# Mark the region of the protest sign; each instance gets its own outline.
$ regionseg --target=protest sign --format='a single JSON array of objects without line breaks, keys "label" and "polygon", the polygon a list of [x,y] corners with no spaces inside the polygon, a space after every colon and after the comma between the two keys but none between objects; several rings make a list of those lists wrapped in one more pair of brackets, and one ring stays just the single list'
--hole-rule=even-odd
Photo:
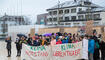
[{"label": "protest sign", "polygon": [[72,60],[81,59],[82,53],[82,42],[78,42],[78,43],[63,44],[52,46],[36,46],[38,47],[34,46],[30,46],[23,44],[22,55],[22,59],[31,60],[70,60],[71,59]]},{"label": "protest sign", "polygon": [[35,28],[32,28],[30,31],[30,35],[31,37],[35,35]]},{"label": "protest sign", "polygon": [[104,26],[102,27],[101,27],[102,39],[104,42],[105,40],[105,30]]},{"label": "protest sign", "polygon": [[91,35],[92,35],[93,31],[93,22],[95,21],[92,20],[90,20],[86,22],[86,24],[85,28],[86,34]]}]

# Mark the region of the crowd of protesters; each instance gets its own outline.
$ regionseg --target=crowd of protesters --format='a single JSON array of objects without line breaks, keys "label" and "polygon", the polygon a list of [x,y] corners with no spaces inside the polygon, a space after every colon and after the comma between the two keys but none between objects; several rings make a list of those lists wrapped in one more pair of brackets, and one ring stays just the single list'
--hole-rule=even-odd
[{"label": "crowd of protesters", "polygon": [[[81,41],[82,41],[83,51],[83,55],[82,56],[83,60],[105,60],[105,43],[103,39],[102,41],[102,37],[100,33],[99,35],[95,32],[93,32],[93,35],[84,35],[80,36],[79,34],[63,33],[57,32],[59,33],[53,33],[49,36],[35,34],[35,35],[31,37],[29,33],[28,37],[24,37],[24,36],[17,38],[15,43],[16,43],[17,52],[17,56],[20,56],[21,55],[22,43],[23,43],[33,46],[42,46],[47,45],[45,46],[49,45],[53,46],[59,44],[73,43],[77,43]],[[8,54],[9,58],[11,54],[11,47],[8,46],[11,46],[11,39],[9,38],[6,39],[7,44],[7,48],[9,56]],[[100,56],[100,51],[101,53],[101,59]]]}]

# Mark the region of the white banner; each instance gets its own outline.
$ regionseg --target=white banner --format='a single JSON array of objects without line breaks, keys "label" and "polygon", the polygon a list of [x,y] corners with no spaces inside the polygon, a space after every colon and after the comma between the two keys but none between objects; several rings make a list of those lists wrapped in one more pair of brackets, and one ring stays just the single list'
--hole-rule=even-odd
[{"label": "white banner", "polygon": [[22,60],[72,60],[81,59],[82,53],[82,42],[77,42],[79,43],[73,43],[63,44],[52,46],[36,46],[38,47],[34,46],[29,46],[25,44],[23,44],[22,55]]}]

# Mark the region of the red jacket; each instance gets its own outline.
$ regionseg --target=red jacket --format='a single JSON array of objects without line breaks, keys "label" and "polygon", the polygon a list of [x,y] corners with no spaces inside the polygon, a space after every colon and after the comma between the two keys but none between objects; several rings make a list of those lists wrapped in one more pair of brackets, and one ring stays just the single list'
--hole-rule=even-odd
[{"label": "red jacket", "polygon": [[62,44],[62,41],[57,41],[56,44]]}]

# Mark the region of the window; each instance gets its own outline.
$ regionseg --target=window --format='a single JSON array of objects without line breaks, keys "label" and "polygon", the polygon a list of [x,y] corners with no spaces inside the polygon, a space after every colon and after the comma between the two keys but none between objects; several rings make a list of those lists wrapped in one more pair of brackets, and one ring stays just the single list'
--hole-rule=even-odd
[{"label": "window", "polygon": [[99,22],[94,22],[94,25],[99,25]]},{"label": "window", "polygon": [[87,12],[91,12],[91,9],[86,9]]},{"label": "window", "polygon": [[64,23],[60,23],[60,25],[64,25]]},{"label": "window", "polygon": [[76,16],[71,16],[71,20],[76,20]]},{"label": "window", "polygon": [[60,22],[62,19],[63,21],[63,17],[59,17]]},{"label": "window", "polygon": [[100,14],[94,14],[94,17],[95,19],[100,18]]},{"label": "window", "polygon": [[79,26],[80,23],[74,23],[74,26]]},{"label": "window", "polygon": [[92,15],[85,15],[85,18],[88,19],[92,19]]},{"label": "window", "polygon": [[69,19],[69,17],[65,17],[65,21],[68,21]]},{"label": "window", "polygon": [[79,19],[84,19],[84,16],[83,15],[79,15],[78,18]]},{"label": "window", "polygon": [[63,10],[59,10],[59,14],[63,14]]},{"label": "window", "polygon": [[76,13],[76,8],[72,9],[71,8],[71,13]]},{"label": "window", "polygon": [[57,11],[53,11],[53,15],[57,15]]},{"label": "window", "polygon": [[82,8],[79,8],[79,12],[83,11],[82,10]]},{"label": "window", "polygon": [[65,12],[65,14],[68,14],[69,13],[69,9],[66,9]]},{"label": "window", "polygon": [[52,21],[57,21],[57,17],[52,19],[54,20]]},{"label": "window", "polygon": [[50,23],[52,20],[52,18],[49,18]]},{"label": "window", "polygon": [[71,23],[65,23],[65,25],[71,25]]},{"label": "window", "polygon": [[49,15],[52,15],[52,12],[49,12]]}]

